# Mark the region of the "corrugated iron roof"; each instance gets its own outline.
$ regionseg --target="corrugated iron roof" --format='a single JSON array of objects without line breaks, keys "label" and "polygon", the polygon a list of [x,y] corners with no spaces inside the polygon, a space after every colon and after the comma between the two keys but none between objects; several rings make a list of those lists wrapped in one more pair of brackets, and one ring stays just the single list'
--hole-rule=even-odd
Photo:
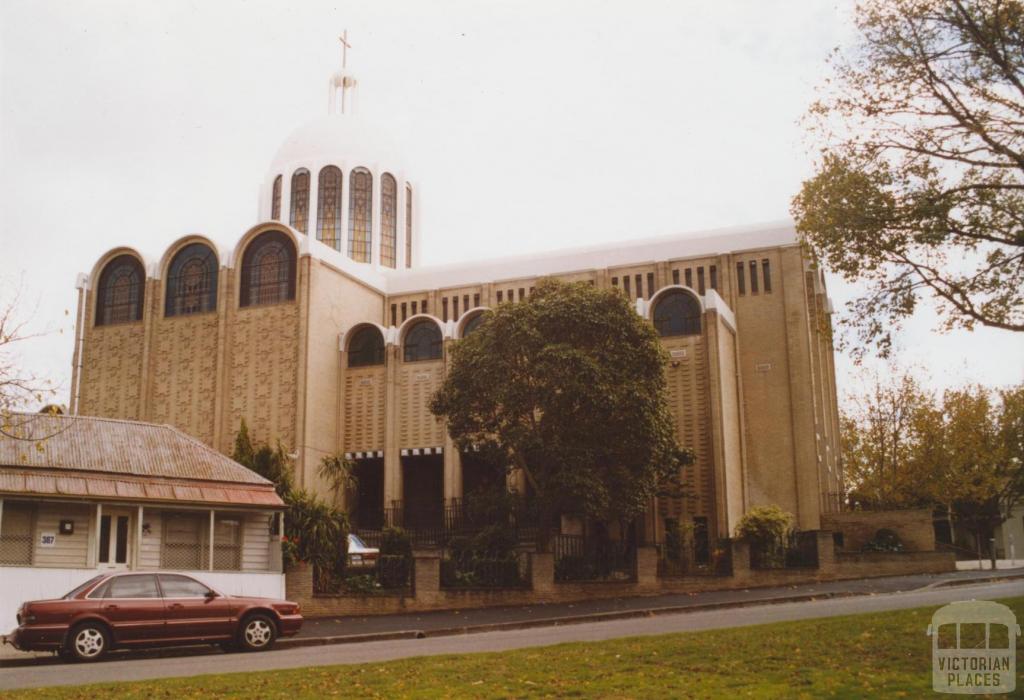
[{"label": "corrugated iron roof", "polygon": [[110,500],[181,502],[209,505],[284,507],[271,482],[195,439],[170,426],[92,417],[34,414],[0,415],[0,493]]},{"label": "corrugated iron roof", "polygon": [[[79,416],[16,413],[0,416],[0,466],[37,469],[52,469],[186,480],[213,481],[241,484],[270,485],[269,481],[192,437],[170,426],[131,421]],[[117,489],[110,487],[112,495]]]}]

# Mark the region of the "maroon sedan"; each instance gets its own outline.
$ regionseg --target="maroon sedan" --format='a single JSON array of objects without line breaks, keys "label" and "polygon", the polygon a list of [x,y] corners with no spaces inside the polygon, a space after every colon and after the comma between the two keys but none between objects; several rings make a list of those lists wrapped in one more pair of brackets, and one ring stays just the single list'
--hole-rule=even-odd
[{"label": "maroon sedan", "polygon": [[17,616],[19,626],[7,640],[20,650],[52,650],[83,661],[98,660],[110,649],[215,643],[226,649],[267,650],[278,636],[291,636],[299,631],[303,621],[298,603],[281,600],[226,596],[195,579],[182,573],[115,573],[99,575],[79,586],[60,599],[27,602],[22,605]]}]

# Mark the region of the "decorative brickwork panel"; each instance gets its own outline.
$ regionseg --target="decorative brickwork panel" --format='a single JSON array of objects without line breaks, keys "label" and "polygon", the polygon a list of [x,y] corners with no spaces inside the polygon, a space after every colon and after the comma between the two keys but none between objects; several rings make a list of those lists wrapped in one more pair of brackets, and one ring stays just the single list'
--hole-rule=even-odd
[{"label": "decorative brickwork panel", "polygon": [[708,414],[708,390],[704,341],[702,336],[676,337],[664,341],[664,345],[670,356],[670,363],[666,370],[670,407],[674,417],[678,436],[681,445],[694,451],[696,456],[695,463],[684,468],[684,485],[688,496],[684,505],[680,499],[674,499],[667,504],[662,504],[662,516],[667,517],[683,517],[687,520],[698,515],[711,517],[714,503],[714,486],[710,428]]},{"label": "decorative brickwork panel", "polygon": [[403,448],[430,447],[443,446],[445,437],[443,423],[431,414],[429,408],[430,399],[443,380],[443,365],[441,361],[406,363],[399,369],[399,384],[398,388],[399,404],[399,446]]},{"label": "decorative brickwork panel", "polygon": [[379,451],[384,449],[385,396],[386,371],[384,365],[364,368],[349,368],[345,373],[343,421],[344,427],[343,452],[356,452]]},{"label": "decorative brickwork panel", "polygon": [[79,413],[85,415],[136,420],[140,419],[140,395],[142,383],[142,360],[144,340],[144,329],[142,321],[135,323],[88,328],[83,346],[80,391]]},{"label": "decorative brickwork panel", "polygon": [[217,314],[198,315],[156,320],[153,334],[149,420],[158,423],[168,423],[212,446],[214,438],[218,319]]},{"label": "decorative brickwork panel", "polygon": [[297,371],[299,340],[298,306],[292,303],[237,310],[231,330],[228,362],[229,372],[228,441],[235,434],[243,416],[255,440],[271,440],[278,438],[287,449],[296,446],[295,426],[297,402]]}]

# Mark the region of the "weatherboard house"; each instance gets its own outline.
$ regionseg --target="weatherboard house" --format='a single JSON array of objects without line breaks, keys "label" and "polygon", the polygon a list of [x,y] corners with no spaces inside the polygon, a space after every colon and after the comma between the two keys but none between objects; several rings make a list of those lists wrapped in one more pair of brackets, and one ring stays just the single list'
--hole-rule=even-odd
[{"label": "weatherboard house", "polygon": [[[670,360],[665,372],[680,442],[696,451],[696,463],[685,470],[688,496],[652,501],[644,531],[658,536],[668,524],[686,522],[707,542],[731,533],[742,513],[759,504],[777,504],[795,515],[802,530],[820,528],[822,515],[840,509],[841,485],[835,374],[830,329],[831,308],[823,277],[789,223],[689,234],[467,264],[427,267],[418,264],[423,246],[416,184],[384,133],[352,112],[355,77],[345,68],[329,79],[329,111],[286,137],[262,181],[255,224],[226,247],[201,234],[185,235],[154,257],[127,245],[107,251],[80,277],[70,413],[169,424],[226,454],[243,418],[256,439],[280,442],[293,454],[298,485],[327,493],[316,469],[324,455],[344,454],[358,464],[358,491],[350,504],[355,527],[375,525],[398,513],[407,526],[442,518],[445,506],[478,487],[485,476],[471,454],[460,454],[427,404],[447,371],[450,347],[475,329],[496,305],[522,303],[541,278],[552,277],[617,290],[659,331]],[[521,475],[511,474],[512,485],[525,489]]]},{"label": "weatherboard house", "polygon": [[95,575],[113,570],[174,570],[191,573],[226,593],[284,597],[280,533],[284,505],[271,483],[198,440],[170,426],[103,418],[15,413],[0,418],[0,634],[13,630],[18,606],[26,600],[59,597]]}]

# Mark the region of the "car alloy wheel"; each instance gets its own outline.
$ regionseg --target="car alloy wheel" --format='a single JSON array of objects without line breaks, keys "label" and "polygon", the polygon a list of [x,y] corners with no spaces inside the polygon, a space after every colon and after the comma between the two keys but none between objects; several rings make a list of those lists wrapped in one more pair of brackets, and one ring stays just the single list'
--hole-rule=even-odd
[{"label": "car alloy wheel", "polygon": [[98,659],[104,654],[107,648],[107,638],[105,632],[100,628],[94,625],[86,625],[77,629],[72,633],[71,644],[71,650],[75,657],[81,660],[89,661]]},{"label": "car alloy wheel", "polygon": [[245,622],[242,633],[242,640],[245,647],[251,650],[259,650],[264,649],[270,646],[274,639],[276,631],[273,622],[264,616],[259,615],[250,618]]}]

